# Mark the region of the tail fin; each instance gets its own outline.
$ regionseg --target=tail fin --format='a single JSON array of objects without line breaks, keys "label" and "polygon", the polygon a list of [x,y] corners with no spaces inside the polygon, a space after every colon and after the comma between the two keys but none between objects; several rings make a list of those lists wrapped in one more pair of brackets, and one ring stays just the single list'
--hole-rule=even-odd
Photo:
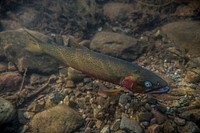
[{"label": "tail fin", "polygon": [[25,48],[26,50],[32,52],[41,53],[42,51],[40,47],[40,43],[41,41],[31,34],[31,33],[24,29],[29,36],[30,36],[29,41]]}]

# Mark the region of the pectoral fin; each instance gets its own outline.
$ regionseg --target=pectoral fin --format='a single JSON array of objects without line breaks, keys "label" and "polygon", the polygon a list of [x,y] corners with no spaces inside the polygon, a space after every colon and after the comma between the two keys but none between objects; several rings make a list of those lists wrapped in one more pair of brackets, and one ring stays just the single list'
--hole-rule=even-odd
[{"label": "pectoral fin", "polygon": [[120,88],[122,87],[116,89],[110,90],[100,90],[99,94],[100,93],[102,93],[108,96],[113,95],[119,94],[121,91],[124,91],[124,88]]}]

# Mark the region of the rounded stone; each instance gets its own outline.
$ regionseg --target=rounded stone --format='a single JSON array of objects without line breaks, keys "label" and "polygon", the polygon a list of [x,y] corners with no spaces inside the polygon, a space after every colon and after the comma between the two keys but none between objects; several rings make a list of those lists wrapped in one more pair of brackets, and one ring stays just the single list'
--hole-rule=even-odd
[{"label": "rounded stone", "polygon": [[60,133],[73,132],[75,129],[83,124],[83,120],[80,115],[76,111],[65,105],[58,105],[54,107],[53,107],[35,115],[31,121],[30,124],[32,133],[45,133],[43,132],[50,133]]},{"label": "rounded stone", "polygon": [[14,119],[15,113],[16,115],[16,110],[12,104],[8,101],[2,98],[0,98],[0,125],[7,123]]}]

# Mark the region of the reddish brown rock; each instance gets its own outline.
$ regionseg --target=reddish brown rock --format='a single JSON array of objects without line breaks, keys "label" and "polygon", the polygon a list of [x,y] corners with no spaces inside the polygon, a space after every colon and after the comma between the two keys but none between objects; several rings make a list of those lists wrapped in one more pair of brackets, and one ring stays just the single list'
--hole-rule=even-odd
[{"label": "reddish brown rock", "polygon": [[0,76],[0,92],[6,91],[7,92],[18,90],[19,88],[20,82],[21,84],[22,76],[17,72],[3,72],[5,73],[1,73]]},{"label": "reddish brown rock", "polygon": [[148,127],[148,132],[151,133],[160,133],[161,131],[161,126],[157,124],[154,124]]},{"label": "reddish brown rock", "polygon": [[165,115],[154,109],[151,110],[153,111],[151,111],[154,116],[156,119],[158,124],[160,124],[164,123],[167,119],[167,117]]}]

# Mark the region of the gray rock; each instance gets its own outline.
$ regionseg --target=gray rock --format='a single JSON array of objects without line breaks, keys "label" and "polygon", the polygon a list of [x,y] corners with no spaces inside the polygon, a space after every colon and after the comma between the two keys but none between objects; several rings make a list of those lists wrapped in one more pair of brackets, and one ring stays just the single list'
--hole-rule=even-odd
[{"label": "gray rock", "polygon": [[150,97],[147,99],[147,103],[151,105],[154,105],[158,103],[158,100],[154,98]]},{"label": "gray rock", "polygon": [[140,125],[145,128],[149,126],[149,122],[147,121],[143,121],[145,122],[141,122]]},{"label": "gray rock", "polygon": [[143,131],[139,124],[138,123],[138,122],[133,119],[131,119],[127,117],[124,115],[122,115],[122,119],[120,125],[120,129],[130,132],[143,133]]},{"label": "gray rock", "polygon": [[168,110],[167,109],[165,106],[158,104],[160,105],[156,105],[155,108],[155,110],[156,108],[159,112],[164,113]]},{"label": "gray rock", "polygon": [[195,122],[200,121],[200,109],[192,109],[194,110],[189,110],[184,112],[180,114],[180,118],[181,117],[190,121],[191,121]]},{"label": "gray rock", "polygon": [[[28,52],[24,49],[29,42],[29,37],[26,32],[22,29],[17,29],[19,30],[10,30],[2,32],[0,32],[0,48],[1,46],[0,52],[0,56],[6,56],[8,60],[9,60],[15,63],[20,71],[22,71],[26,68],[28,68],[29,70],[40,71],[38,72],[49,73],[54,72],[58,70],[58,66],[57,62],[53,58],[49,56],[44,54],[42,55],[35,54]],[[49,41],[48,37],[38,32],[31,31],[29,30],[30,33],[39,38],[45,42],[47,42]]]},{"label": "gray rock", "polygon": [[180,21],[178,22],[173,22],[163,26],[162,29],[163,33],[166,34],[169,39],[174,42],[174,43],[176,47],[184,52],[187,52],[194,57],[200,56],[200,37],[200,22],[198,21]]},{"label": "gray rock", "polygon": [[140,112],[137,116],[138,120],[141,122],[146,121],[150,122],[150,120],[151,120],[153,116],[152,113],[148,112]]},{"label": "gray rock", "polygon": [[14,119],[16,112],[16,110],[12,104],[8,101],[0,97],[0,125],[7,123]]},{"label": "gray rock", "polygon": [[189,121],[188,121],[184,127],[182,128],[180,132],[183,133],[199,133],[200,131],[199,127],[193,122]]},{"label": "gray rock", "polygon": [[123,107],[127,104],[128,100],[128,96],[125,94],[121,94],[123,95],[120,95],[119,101],[119,105]]},{"label": "gray rock", "polygon": [[150,125],[156,124],[157,121],[156,118],[152,118],[150,121]]},{"label": "gray rock", "polygon": [[96,51],[113,56],[122,58],[124,59],[133,60],[137,58],[147,50],[147,49],[152,46],[147,44],[149,43],[143,44],[138,43],[136,39],[126,35],[112,32],[98,32],[93,38],[90,45],[90,48]]},{"label": "gray rock", "polygon": [[56,106],[51,108],[35,115],[31,121],[30,123],[31,131],[31,132],[36,133],[42,133],[46,132],[51,133],[61,133],[72,132],[77,128],[83,124],[83,120],[79,114],[77,112],[65,105],[58,105]]}]

